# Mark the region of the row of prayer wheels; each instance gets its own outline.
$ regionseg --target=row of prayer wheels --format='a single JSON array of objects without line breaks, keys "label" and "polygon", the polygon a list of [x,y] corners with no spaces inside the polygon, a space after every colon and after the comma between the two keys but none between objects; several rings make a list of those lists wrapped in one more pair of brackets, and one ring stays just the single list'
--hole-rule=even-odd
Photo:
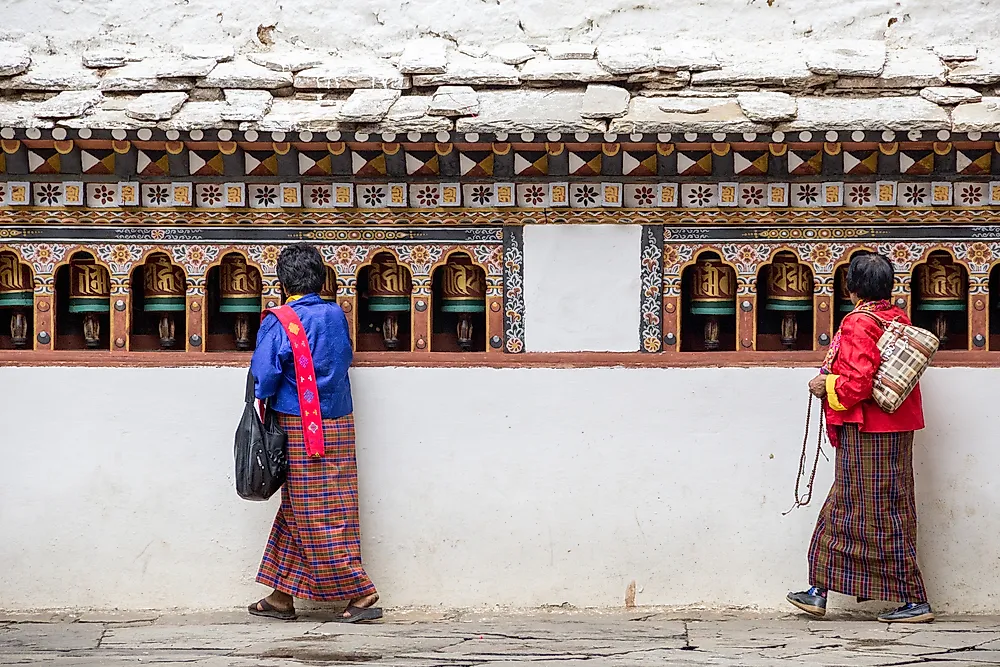
[{"label": "row of prayer wheels", "polygon": [[[262,309],[262,276],[238,253],[223,258],[218,275],[219,312],[233,316],[233,332],[238,350],[251,349],[251,317],[258,317]],[[158,331],[161,348],[169,349],[176,346],[176,317],[185,312],[187,292],[184,272],[163,253],[155,253],[148,258],[143,267],[143,293],[142,312],[158,314]],[[399,349],[399,315],[409,312],[412,289],[411,273],[388,252],[377,256],[368,270],[368,309],[383,315],[382,334],[387,350]],[[473,314],[485,312],[486,283],[484,273],[465,255],[456,255],[443,266],[441,312],[458,314],[457,334],[460,347],[464,350],[472,349],[473,331]],[[111,281],[107,269],[89,257],[72,258],[69,267],[68,312],[83,315],[83,335],[87,348],[100,347],[101,317],[110,313]],[[34,289],[30,270],[11,253],[0,253],[0,309],[11,309],[11,330],[14,347],[23,348],[28,346],[28,321],[34,301]],[[320,297],[331,302],[336,301],[337,285],[335,272],[328,266]]]},{"label": "row of prayer wheels", "polygon": [[[943,342],[948,338],[948,313],[965,313],[968,300],[968,285],[963,268],[946,253],[934,254],[916,269],[915,311],[932,314],[934,332]],[[790,253],[778,253],[769,267],[764,295],[764,310],[782,313],[781,340],[783,347],[793,349],[797,341],[800,314],[813,312],[813,277],[809,267],[801,263]],[[704,316],[704,350],[719,350],[719,318],[736,315],[737,280],[734,269],[717,258],[702,258],[693,265],[690,289],[689,313]],[[837,270],[838,310],[842,313],[850,312],[854,307],[847,286],[847,265]]]}]

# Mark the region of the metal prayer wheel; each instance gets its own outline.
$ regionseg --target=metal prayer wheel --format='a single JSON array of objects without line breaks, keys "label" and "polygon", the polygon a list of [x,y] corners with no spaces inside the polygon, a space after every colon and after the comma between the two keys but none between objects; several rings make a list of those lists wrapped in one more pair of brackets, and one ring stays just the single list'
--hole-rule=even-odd
[{"label": "metal prayer wheel", "polygon": [[485,297],[486,293],[485,278],[482,271],[465,256],[449,258],[443,269],[442,296],[441,309],[442,313],[454,313],[458,314],[457,335],[458,344],[463,351],[471,351],[473,346],[473,314],[486,312]]},{"label": "metal prayer wheel", "polygon": [[28,341],[28,313],[32,310],[34,297],[31,270],[25,265],[21,264],[16,256],[11,253],[0,253],[0,308],[11,308],[10,325],[10,330],[14,347],[20,349],[26,348]]},{"label": "metal prayer wheel", "polygon": [[70,278],[69,313],[84,314],[83,330],[86,346],[92,349],[100,347],[100,322],[99,315],[110,313],[110,277],[107,270],[90,258],[71,259],[70,267]]},{"label": "metal prayer wheel", "polygon": [[719,349],[719,317],[735,315],[736,309],[735,305],[736,291],[736,279],[735,270],[718,259],[699,259],[693,267],[693,279],[691,285],[690,312],[694,315],[706,315],[704,330],[704,346],[706,350],[714,351]]},{"label": "metal prayer wheel", "polygon": [[410,311],[410,295],[412,291],[412,281],[408,270],[396,262],[395,258],[390,255],[383,255],[376,258],[370,266],[368,276],[368,307],[370,312],[384,313],[382,332],[383,341],[388,350],[396,350],[399,346],[399,323],[398,319],[399,313]]},{"label": "metal prayer wheel", "polygon": [[848,288],[847,281],[848,265],[844,265],[837,269],[835,282],[838,284],[837,299],[837,307],[840,312],[845,313],[851,312],[854,308]]},{"label": "metal prayer wheel", "polygon": [[779,253],[775,258],[768,272],[766,309],[784,313],[781,328],[781,341],[786,349],[793,349],[798,337],[798,325],[797,314],[801,312],[811,312],[813,303],[813,281],[811,272],[807,266],[798,262],[793,255],[786,253]]},{"label": "metal prayer wheel", "polygon": [[961,265],[955,263],[951,257],[934,255],[924,264],[917,267],[917,281],[918,297],[915,306],[918,311],[934,313],[933,329],[936,336],[944,343],[948,333],[948,313],[965,311],[967,307],[968,286]]},{"label": "metal prayer wheel", "polygon": [[325,269],[325,279],[319,295],[324,301],[331,302],[335,302],[337,294],[337,279],[335,271],[331,268],[327,266]]},{"label": "metal prayer wheel", "polygon": [[186,311],[186,284],[184,272],[180,267],[172,264],[167,256],[159,252],[148,257],[143,270],[144,294],[143,312],[159,313],[158,331],[161,347],[165,349],[173,348],[176,343],[176,326],[174,313]]},{"label": "metal prayer wheel", "polygon": [[231,255],[224,258],[220,270],[220,312],[235,314],[234,332],[237,349],[242,351],[249,350],[251,346],[250,335],[250,314],[258,314],[261,310],[261,299],[262,291],[260,274],[254,269],[248,266],[245,258],[240,255]]}]

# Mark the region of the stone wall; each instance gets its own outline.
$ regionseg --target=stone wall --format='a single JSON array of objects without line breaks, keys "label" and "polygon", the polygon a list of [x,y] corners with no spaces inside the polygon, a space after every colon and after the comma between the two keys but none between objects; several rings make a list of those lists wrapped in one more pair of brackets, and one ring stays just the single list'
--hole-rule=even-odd
[{"label": "stone wall", "polygon": [[576,39],[592,41],[640,32],[655,42],[677,36],[725,40],[733,39],[761,40],[799,37],[885,39],[894,44],[925,44],[953,40],[977,42],[984,45],[1000,36],[1000,2],[989,0],[967,2],[932,0],[811,0],[656,0],[647,3],[619,0],[457,0],[354,0],[338,3],[309,0],[295,2],[228,0],[109,0],[95,3],[76,0],[7,0],[0,37],[42,45],[47,41],[57,50],[78,50],[100,44],[129,42],[148,47],[176,49],[190,42],[225,41],[243,48],[256,39],[297,41],[319,48],[337,49],[380,44],[390,48],[404,39],[424,34],[442,35],[473,47],[508,40],[548,43]]}]

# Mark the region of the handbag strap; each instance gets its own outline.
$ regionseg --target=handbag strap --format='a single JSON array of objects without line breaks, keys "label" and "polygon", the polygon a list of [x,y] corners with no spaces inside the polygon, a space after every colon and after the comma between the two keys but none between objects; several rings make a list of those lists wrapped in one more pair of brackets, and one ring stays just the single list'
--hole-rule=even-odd
[{"label": "handbag strap", "polygon": [[291,345],[296,378],[296,383],[303,433],[307,455],[317,457],[323,456],[325,449],[325,442],[318,388],[312,356],[304,326],[293,308],[287,304],[279,307],[265,310],[262,314],[262,320],[269,314],[273,314],[279,320],[289,339]]},{"label": "handbag strap", "polygon": [[247,381],[245,396],[245,404],[251,405],[255,400],[255,379],[252,373],[252,371],[248,370]]}]

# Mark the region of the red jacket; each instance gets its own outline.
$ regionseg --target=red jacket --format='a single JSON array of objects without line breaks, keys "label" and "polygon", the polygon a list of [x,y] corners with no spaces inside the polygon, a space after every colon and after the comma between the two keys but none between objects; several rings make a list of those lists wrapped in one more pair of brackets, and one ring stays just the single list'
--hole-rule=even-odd
[{"label": "red jacket", "polygon": [[[924,421],[919,383],[895,413],[889,414],[883,411],[872,398],[873,380],[881,361],[876,343],[883,333],[882,328],[867,315],[855,313],[847,316],[841,326],[841,337],[840,348],[832,365],[831,372],[826,378],[827,397],[826,408],[827,423],[832,426],[847,424],[859,424],[862,432],[879,433],[912,431],[924,428]],[[889,310],[871,313],[889,321],[897,318],[906,325],[911,323],[902,309],[894,307]]]}]

